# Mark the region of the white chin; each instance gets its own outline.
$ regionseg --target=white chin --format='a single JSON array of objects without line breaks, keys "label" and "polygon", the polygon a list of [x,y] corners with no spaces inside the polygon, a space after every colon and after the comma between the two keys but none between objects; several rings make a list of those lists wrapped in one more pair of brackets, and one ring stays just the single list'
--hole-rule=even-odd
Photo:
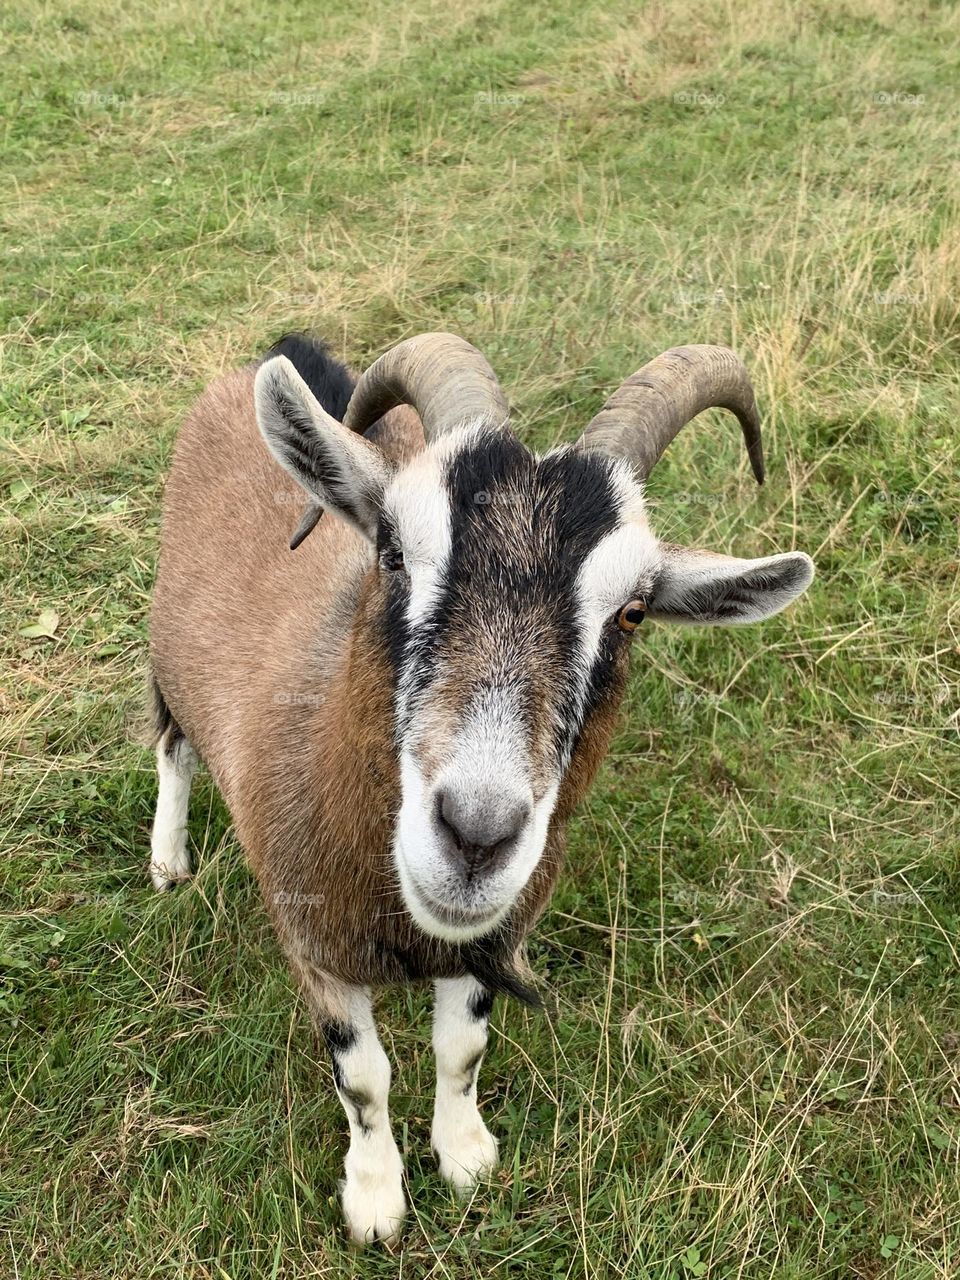
[{"label": "white chin", "polygon": [[509,910],[510,904],[478,917],[462,916],[453,908],[446,908],[438,903],[434,907],[429,900],[427,892],[421,889],[410,874],[401,850],[397,849],[397,861],[402,897],[415,923],[428,935],[453,943],[464,943],[482,937],[490,932],[503,920]]}]

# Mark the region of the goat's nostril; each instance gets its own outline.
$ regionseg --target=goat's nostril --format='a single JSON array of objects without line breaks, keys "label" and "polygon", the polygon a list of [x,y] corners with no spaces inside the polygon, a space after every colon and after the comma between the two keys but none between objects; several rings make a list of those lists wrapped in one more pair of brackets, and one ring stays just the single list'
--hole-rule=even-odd
[{"label": "goat's nostril", "polygon": [[509,843],[518,837],[528,822],[531,812],[530,806],[523,802],[517,802],[507,808],[501,826],[502,833],[496,843],[498,847]]},{"label": "goat's nostril", "polygon": [[464,842],[457,825],[457,805],[450,793],[441,790],[436,797],[436,813],[437,821],[440,826],[453,841],[458,850],[462,850]]}]

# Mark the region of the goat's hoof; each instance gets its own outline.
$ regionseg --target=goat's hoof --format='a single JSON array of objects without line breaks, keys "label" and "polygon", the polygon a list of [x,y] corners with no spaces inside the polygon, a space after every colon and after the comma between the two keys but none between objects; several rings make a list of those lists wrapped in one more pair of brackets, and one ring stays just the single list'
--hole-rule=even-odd
[{"label": "goat's hoof", "polygon": [[434,1132],[432,1141],[433,1149],[438,1158],[440,1174],[458,1193],[466,1193],[472,1191],[476,1184],[496,1168],[498,1161],[498,1142],[479,1118],[469,1128],[441,1135]]},{"label": "goat's hoof", "polygon": [[168,892],[191,877],[191,869],[189,855],[186,850],[180,852],[167,853],[161,856],[152,856],[150,864],[150,875],[154,888],[159,892]]},{"label": "goat's hoof", "polygon": [[395,1244],[401,1233],[406,1204],[400,1171],[381,1168],[362,1171],[351,1171],[342,1185],[342,1205],[350,1237],[357,1245],[379,1241],[389,1246]]}]

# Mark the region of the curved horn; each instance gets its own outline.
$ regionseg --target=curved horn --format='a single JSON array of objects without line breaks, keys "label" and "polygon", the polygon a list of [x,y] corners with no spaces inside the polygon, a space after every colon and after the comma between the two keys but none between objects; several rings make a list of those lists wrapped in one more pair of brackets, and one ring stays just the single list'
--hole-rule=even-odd
[{"label": "curved horn", "polygon": [[726,346],[689,345],[669,349],[629,377],[588,424],[578,442],[580,448],[597,449],[629,460],[641,479],[645,479],[681,428],[708,407],[723,407],[734,413],[739,421],[756,482],[763,484],[764,470],[760,424],[754,394],[748,373],[738,356]]},{"label": "curved horn", "polygon": [[461,338],[448,333],[428,333],[400,342],[378,358],[360,378],[353,392],[344,420],[344,426],[361,433],[384,413],[400,404],[412,404],[422,420],[426,440],[430,442],[457,424],[480,417],[506,422],[509,412],[508,403],[488,362],[476,348]]}]

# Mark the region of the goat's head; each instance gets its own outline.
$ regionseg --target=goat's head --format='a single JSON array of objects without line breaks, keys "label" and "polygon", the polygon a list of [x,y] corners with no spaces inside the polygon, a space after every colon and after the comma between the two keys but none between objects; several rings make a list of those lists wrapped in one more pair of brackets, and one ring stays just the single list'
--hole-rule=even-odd
[{"label": "goat's head", "polygon": [[[814,566],[801,552],[741,560],[660,542],[649,526],[642,482],[682,425],[708,406],[724,406],[738,415],[758,482],[764,477],[759,428],[751,385],[740,361],[726,348],[687,346],[664,353],[628,380],[590,423],[577,443],[537,457],[509,431],[507,403],[487,362],[472,346],[450,335],[425,335],[393,347],[360,378],[343,425],[324,412],[290,362],[281,356],[264,363],[255,380],[258,420],[270,450],[315,500],[296,538],[303,539],[324,508],[351,522],[374,546],[377,611],[395,680],[395,730],[402,789],[393,853],[404,901],[419,926],[432,935],[463,942],[484,935],[506,919],[541,858],[564,779],[584,766],[580,757],[594,718],[607,719],[623,693],[631,636],[644,616],[673,622],[735,624],[759,620],[782,610],[810,584]],[[423,421],[428,448],[397,471],[361,432],[400,402],[414,405]]]}]

